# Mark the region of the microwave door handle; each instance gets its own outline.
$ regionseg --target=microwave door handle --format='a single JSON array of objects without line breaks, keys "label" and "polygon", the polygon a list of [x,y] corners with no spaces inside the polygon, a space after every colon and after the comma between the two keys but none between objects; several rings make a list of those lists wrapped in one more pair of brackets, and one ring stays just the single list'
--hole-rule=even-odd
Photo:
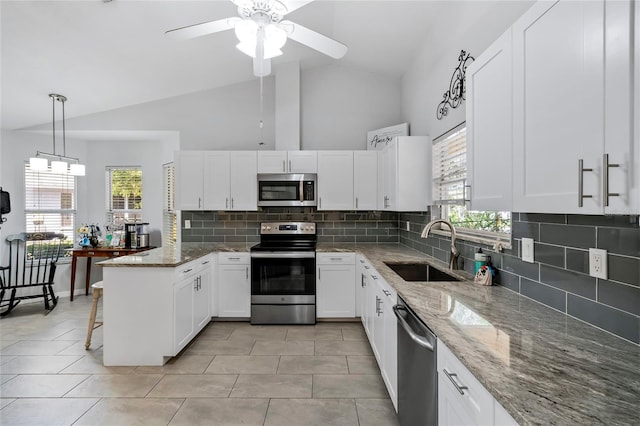
[{"label": "microwave door handle", "polygon": [[301,204],[304,203],[304,179],[301,179],[299,185],[299,196]]}]

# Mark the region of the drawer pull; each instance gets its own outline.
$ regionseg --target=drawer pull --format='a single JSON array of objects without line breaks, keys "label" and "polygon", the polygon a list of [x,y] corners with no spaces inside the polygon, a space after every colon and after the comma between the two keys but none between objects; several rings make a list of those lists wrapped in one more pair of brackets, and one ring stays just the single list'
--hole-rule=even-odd
[{"label": "drawer pull", "polygon": [[183,273],[187,273],[191,271],[193,269],[190,268],[182,271]]},{"label": "drawer pull", "polygon": [[341,261],[344,259],[337,257],[331,257],[330,260],[333,261]]},{"label": "drawer pull", "polygon": [[207,261],[202,262],[203,265],[205,265],[209,263],[208,259]]},{"label": "drawer pull", "polygon": [[229,257],[226,259],[231,260],[240,260],[240,257]]},{"label": "drawer pull", "polygon": [[464,390],[468,390],[468,386],[459,385],[454,378],[454,377],[458,377],[456,373],[450,373],[445,369],[443,369],[444,374],[446,375],[456,388],[462,396],[463,394],[464,396]]},{"label": "drawer pull", "polygon": [[390,296],[391,294],[390,292],[386,290],[382,290],[383,292],[386,296]]}]

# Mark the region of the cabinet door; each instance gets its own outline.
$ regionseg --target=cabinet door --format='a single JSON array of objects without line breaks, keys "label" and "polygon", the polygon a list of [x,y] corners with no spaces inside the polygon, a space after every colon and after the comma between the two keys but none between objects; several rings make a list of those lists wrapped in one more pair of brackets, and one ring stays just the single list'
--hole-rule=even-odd
[{"label": "cabinet door", "polygon": [[471,198],[471,210],[511,211],[512,205],[512,83],[512,33],[510,28],[472,63],[467,71],[467,182],[470,187],[466,196]]},{"label": "cabinet door", "polygon": [[194,332],[197,333],[210,322],[211,318],[210,308],[211,298],[211,280],[212,276],[209,258],[201,261],[201,265],[206,265],[204,269],[196,276],[196,283],[193,296],[194,298],[193,306],[194,304]]},{"label": "cabinet door", "polygon": [[317,173],[317,151],[288,151],[288,161],[287,168],[288,172],[293,173]]},{"label": "cabinet door", "polygon": [[384,367],[384,349],[385,339],[384,335],[385,331],[384,324],[384,303],[385,297],[382,291],[382,289],[379,283],[379,278],[374,278],[372,284],[375,290],[372,292],[374,296],[372,311],[372,329],[373,341],[372,348],[380,369],[382,371]]},{"label": "cabinet door", "polygon": [[397,412],[397,321],[393,311],[393,307],[397,302],[397,295],[392,291],[388,291],[383,303],[384,345],[384,349],[383,362],[384,360],[383,377],[391,399]]},{"label": "cabinet door", "polygon": [[354,202],[355,210],[377,210],[378,190],[378,151],[354,151]]},{"label": "cabinet door", "polygon": [[287,151],[258,151],[257,156],[257,173],[285,173],[287,170]]},{"label": "cabinet door", "polygon": [[254,151],[235,151],[230,153],[230,185],[231,201],[230,210],[257,210],[257,153]]},{"label": "cabinet door", "polygon": [[219,281],[218,285],[219,297],[219,317],[231,317],[246,318],[250,317],[250,276],[249,265],[219,265]]},{"label": "cabinet door", "polygon": [[395,140],[379,153],[379,168],[380,172],[379,177],[379,208],[392,211],[396,209],[396,191],[397,177],[396,173],[397,167],[397,140]]},{"label": "cabinet door", "polygon": [[[462,403],[462,399],[459,393],[454,387],[447,377],[439,372],[438,375],[438,426],[477,425],[476,420],[473,414],[466,405]],[[493,422],[490,423],[486,422],[482,424],[493,424]]]},{"label": "cabinet door", "polygon": [[[526,212],[571,213],[602,213],[602,194],[598,168],[602,161],[604,122],[604,1],[582,1],[536,2],[513,26],[513,100],[514,210]],[[584,199],[584,207],[579,207],[579,183],[582,174],[584,193],[593,197]],[[579,172],[579,160],[584,160],[584,168],[592,168],[595,172]]]},{"label": "cabinet door", "polygon": [[431,202],[432,187],[431,182],[432,173],[431,158],[432,145],[431,140],[428,136],[401,136],[396,138],[396,147],[395,154],[398,158],[391,158],[392,169],[390,170],[391,204],[394,211],[426,211]]},{"label": "cabinet door", "polygon": [[[630,17],[634,8],[632,0],[605,2],[606,12],[605,79],[605,139],[604,154],[608,155],[609,164],[619,164],[619,167],[608,167],[608,193],[620,194],[616,196],[609,196],[604,208],[604,214],[638,214],[640,210],[640,172],[640,137],[633,135],[633,113],[638,114],[639,105],[630,108],[634,101],[634,84],[632,72],[635,66],[636,75],[635,84],[636,92],[640,83],[640,44],[640,22],[636,21],[635,28],[636,37],[635,50],[632,35],[634,34],[633,21]],[[635,10],[636,14],[640,13],[640,5],[636,1]],[[640,125],[640,117],[636,115],[635,126]],[[603,172],[607,172],[603,157]],[[634,63],[633,54],[637,55]]]},{"label": "cabinet door", "polygon": [[318,210],[352,210],[354,205],[353,188],[353,151],[320,151],[318,154]]},{"label": "cabinet door", "polygon": [[203,173],[203,153],[198,151],[177,151],[175,154],[175,171],[176,175],[175,190],[175,208],[178,210],[198,210],[203,208],[203,184],[204,180]]},{"label": "cabinet door", "polygon": [[355,266],[353,265],[318,265],[317,268],[316,309],[318,318],[342,318],[355,317],[355,289],[354,282]]},{"label": "cabinet door", "polygon": [[224,151],[212,151],[204,153],[204,206],[205,210],[224,210],[230,208],[230,182],[229,153]]},{"label": "cabinet door", "polygon": [[191,339],[194,333],[193,322],[193,301],[194,285],[195,281],[193,276],[189,276],[174,284],[174,353],[178,353]]}]

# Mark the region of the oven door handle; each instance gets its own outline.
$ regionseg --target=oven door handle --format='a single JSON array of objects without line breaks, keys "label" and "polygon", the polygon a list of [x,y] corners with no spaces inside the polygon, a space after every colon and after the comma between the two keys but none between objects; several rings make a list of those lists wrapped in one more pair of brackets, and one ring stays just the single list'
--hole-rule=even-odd
[{"label": "oven door handle", "polygon": [[288,259],[305,258],[315,258],[315,251],[305,252],[283,251],[281,252],[251,252],[251,258],[284,258]]}]

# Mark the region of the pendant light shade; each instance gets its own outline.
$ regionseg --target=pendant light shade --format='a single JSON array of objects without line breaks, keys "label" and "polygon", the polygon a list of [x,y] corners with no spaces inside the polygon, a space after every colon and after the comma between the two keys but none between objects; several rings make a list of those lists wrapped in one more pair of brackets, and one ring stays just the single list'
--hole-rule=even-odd
[{"label": "pendant light shade", "polygon": [[[29,159],[29,166],[31,170],[38,171],[46,171],[48,168],[48,160],[42,156],[51,158],[51,172],[57,174],[69,174],[75,176],[85,176],[85,166],[81,164],[78,158],[66,156],[66,137],[65,114],[65,103],[67,99],[65,96],[53,93],[48,95],[52,100],[52,125],[53,147],[53,153],[48,153],[37,151],[36,156]],[[56,154],[55,108],[55,101],[62,102],[62,127],[63,149],[63,155]],[[69,166],[69,162],[73,163]]]}]

